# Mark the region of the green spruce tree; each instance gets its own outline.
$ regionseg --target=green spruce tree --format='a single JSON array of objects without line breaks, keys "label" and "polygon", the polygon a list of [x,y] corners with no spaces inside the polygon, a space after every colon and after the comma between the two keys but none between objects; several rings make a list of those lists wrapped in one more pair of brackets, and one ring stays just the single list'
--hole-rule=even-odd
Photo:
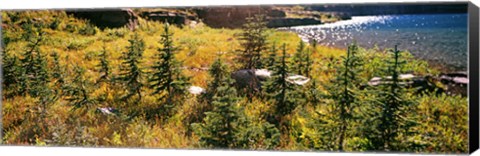
[{"label": "green spruce tree", "polygon": [[71,106],[73,106],[73,110],[81,109],[85,110],[89,110],[96,102],[95,99],[91,98],[91,95],[90,97],[92,83],[86,79],[84,73],[85,73],[85,69],[79,66],[75,65],[73,71],[74,69],[74,72],[73,77],[69,78],[69,81],[66,82],[64,86],[63,91],[63,95],[65,99],[65,100],[69,101]]},{"label": "green spruce tree", "polygon": [[[142,56],[145,49],[145,44],[143,40],[139,38],[138,34],[136,32],[129,41],[130,45],[127,47],[127,51],[123,52],[123,54],[121,58],[122,60],[120,76],[118,79],[124,84],[126,90],[126,94],[121,99],[128,100],[133,100],[137,102],[141,101],[142,97],[142,93],[141,95],[143,85],[142,81],[144,73],[140,67]],[[136,99],[132,99],[134,95],[138,95]]]},{"label": "green spruce tree", "polygon": [[111,96],[114,97],[114,92],[109,91],[113,89],[118,87],[120,86],[116,86],[114,82],[116,81],[114,76],[111,75],[111,71],[110,62],[108,58],[109,57],[108,52],[106,48],[105,42],[99,55],[98,56],[99,63],[97,64],[96,68],[100,75],[96,81],[95,86],[97,86],[100,88],[105,88],[106,90],[99,96],[97,96],[97,100],[100,101],[106,101],[110,95]]},{"label": "green spruce tree", "polygon": [[272,72],[274,76],[266,82],[266,91],[267,93],[274,103],[275,106],[274,115],[275,120],[269,122],[275,123],[278,127],[283,126],[284,121],[283,120],[284,116],[289,114],[295,109],[296,105],[295,96],[295,90],[294,86],[287,81],[288,74],[289,70],[287,64],[288,66],[288,61],[286,58],[286,46],[287,45],[283,44],[282,49],[282,54],[275,65]]},{"label": "green spruce tree", "polygon": [[99,61],[100,61],[97,67],[100,73],[100,76],[98,80],[97,79],[97,83],[100,82],[110,81],[111,72],[110,63],[108,59],[108,53],[106,49],[105,45],[103,45],[101,52],[100,50],[99,58],[100,56]]},{"label": "green spruce tree", "polygon": [[235,148],[238,146],[236,136],[239,131],[241,124],[239,121],[240,117],[239,112],[235,105],[238,101],[238,97],[236,97],[236,91],[233,86],[232,88],[233,80],[227,77],[220,81],[220,85],[215,95],[214,95],[212,104],[213,108],[211,111],[205,113],[206,117],[204,118],[202,123],[196,123],[191,126],[194,128],[196,134],[200,137],[200,143],[203,147],[212,148]]},{"label": "green spruce tree", "polygon": [[267,48],[267,42],[266,44],[267,37],[265,32],[267,28],[264,15],[256,15],[253,17],[249,17],[246,19],[247,21],[243,26],[243,31],[241,34],[239,39],[241,42],[242,49],[238,50],[239,54],[237,58],[238,62],[242,63],[241,69],[259,69],[263,67],[262,62],[262,57],[261,59],[262,54]]},{"label": "green spruce tree", "polygon": [[302,71],[302,74],[307,77],[311,77],[311,73],[313,66],[313,62],[314,64],[312,57],[312,51],[309,49],[307,49],[307,50],[304,57],[303,62],[304,60],[305,65]]},{"label": "green spruce tree", "polygon": [[60,60],[59,56],[57,52],[53,51],[51,55],[51,56],[53,59],[53,69],[51,73],[51,77],[53,78],[55,89],[55,95],[58,96],[62,94],[61,91],[64,86],[65,82],[65,76],[64,67],[60,64]]},{"label": "green spruce tree", "polygon": [[361,71],[362,62],[360,57],[358,57],[358,47],[354,44],[348,47],[346,56],[342,57],[343,61],[343,65],[337,68],[337,74],[336,78],[332,81],[332,85],[326,86],[328,92],[327,99],[333,100],[333,103],[329,103],[328,108],[329,111],[328,114],[322,114],[325,118],[322,119],[334,124],[330,125],[324,125],[329,127],[334,131],[329,134],[331,138],[336,138],[336,143],[334,149],[341,151],[345,150],[344,149],[344,142],[347,137],[349,137],[347,132],[349,131],[351,123],[354,122],[354,107],[358,104],[359,100],[359,89],[356,87],[363,83],[362,79],[358,76]]},{"label": "green spruce tree", "polygon": [[299,75],[303,75],[303,70],[304,72],[306,62],[304,62],[305,58],[304,60],[305,53],[304,55],[305,49],[305,43],[301,40],[300,39],[298,46],[294,55],[292,59],[292,71],[297,74]]},{"label": "green spruce tree", "polygon": [[299,75],[304,75],[302,76],[310,77],[310,73],[312,69],[313,62],[311,58],[312,53],[311,50],[312,49],[316,47],[311,47],[307,46],[302,40],[299,43],[299,44],[293,57],[292,66],[293,67],[292,70],[293,72]]},{"label": "green spruce tree", "polygon": [[402,51],[397,50],[397,46],[389,52],[392,54],[392,59],[387,61],[387,68],[384,72],[391,77],[388,83],[378,87],[374,92],[376,98],[372,104],[373,108],[369,111],[366,122],[373,128],[366,131],[367,137],[372,145],[369,150],[397,151],[401,151],[405,145],[402,144],[405,138],[398,138],[401,136],[406,137],[408,134],[413,132],[410,128],[415,124],[409,120],[409,116],[407,114],[412,111],[414,102],[410,98],[406,88],[401,85],[400,74],[402,73],[403,65],[407,62],[401,58]]},{"label": "green spruce tree", "polygon": [[3,82],[2,80],[3,86],[3,94],[7,97],[18,95],[19,93],[22,89],[20,84],[22,83],[21,81],[21,77],[23,72],[23,68],[21,67],[19,58],[18,57],[14,55],[9,53],[5,48],[4,50],[2,59],[3,75]]},{"label": "green spruce tree", "polygon": [[317,48],[318,42],[316,39],[309,40],[312,42],[310,42],[311,44],[312,50],[312,54],[316,53],[317,52]]},{"label": "green spruce tree", "polygon": [[20,59],[22,70],[23,72],[20,77],[21,89],[21,93],[25,94],[26,93],[33,97],[39,96],[42,89],[46,87],[49,80],[49,76],[47,68],[47,61],[44,56],[40,51],[39,47],[43,39],[43,33],[40,28],[39,32],[33,31],[30,35],[31,38],[27,44],[27,47],[22,59]]},{"label": "green spruce tree", "polygon": [[224,63],[220,57],[218,57],[210,67],[208,71],[211,78],[208,83],[205,93],[201,94],[198,99],[199,99],[198,104],[194,106],[193,110],[197,110],[186,119],[188,123],[200,122],[205,116],[205,112],[211,111],[213,106],[211,105],[213,100],[213,98],[217,93],[223,82],[222,81],[228,77],[229,77],[229,71],[228,66]]},{"label": "green spruce tree", "polygon": [[269,70],[273,70],[273,68],[276,62],[277,52],[276,44],[274,43],[273,43],[271,48],[268,52],[268,55],[263,64],[265,68]]},{"label": "green spruce tree", "polygon": [[203,96],[206,101],[210,102],[213,100],[213,96],[217,93],[218,89],[222,84],[222,81],[228,77],[230,76],[228,66],[220,59],[222,58],[217,58],[211,66],[209,70],[209,73],[210,75],[213,79],[209,82],[207,87],[206,92]]},{"label": "green spruce tree", "polygon": [[185,94],[186,88],[188,85],[189,78],[183,75],[181,69],[182,65],[181,62],[177,61],[174,55],[178,49],[173,43],[173,34],[170,30],[169,25],[166,21],[164,25],[164,30],[161,36],[160,42],[162,45],[162,47],[158,49],[158,53],[156,54],[154,67],[152,65],[152,75],[150,79],[149,78],[150,87],[154,90],[154,94],[160,95],[165,103],[161,105],[161,110],[168,114],[175,104],[174,103],[179,101],[183,96]]}]

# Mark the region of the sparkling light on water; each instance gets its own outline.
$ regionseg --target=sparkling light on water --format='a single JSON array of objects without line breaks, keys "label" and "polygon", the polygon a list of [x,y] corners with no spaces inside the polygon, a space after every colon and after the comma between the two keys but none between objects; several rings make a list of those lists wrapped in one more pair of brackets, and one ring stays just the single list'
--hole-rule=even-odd
[{"label": "sparkling light on water", "polygon": [[300,26],[288,28],[279,28],[284,30],[295,31],[306,43],[313,39],[318,41],[320,45],[333,46],[343,48],[355,41],[362,47],[371,48],[377,45],[380,49],[391,48],[395,45],[398,45],[400,49],[407,50],[415,56],[419,58],[430,60],[440,61],[453,66],[466,69],[467,59],[467,14],[435,14],[433,15],[402,15],[380,16],[358,16],[351,19],[337,22],[319,25],[305,26]]}]

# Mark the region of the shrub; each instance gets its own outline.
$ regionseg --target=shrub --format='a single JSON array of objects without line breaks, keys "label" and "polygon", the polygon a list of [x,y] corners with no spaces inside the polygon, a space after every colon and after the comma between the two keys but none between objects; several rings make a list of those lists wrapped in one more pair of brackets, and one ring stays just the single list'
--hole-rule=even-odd
[{"label": "shrub", "polygon": [[85,26],[80,28],[78,31],[79,34],[89,36],[95,35],[97,32],[97,28],[91,24],[86,24]]}]

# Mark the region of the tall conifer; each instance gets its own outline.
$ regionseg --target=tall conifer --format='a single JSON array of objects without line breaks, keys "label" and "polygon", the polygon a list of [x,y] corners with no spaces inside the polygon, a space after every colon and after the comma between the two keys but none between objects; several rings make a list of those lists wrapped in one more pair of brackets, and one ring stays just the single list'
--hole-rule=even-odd
[{"label": "tall conifer", "polygon": [[267,37],[265,33],[267,26],[266,28],[265,15],[256,15],[253,17],[249,17],[245,20],[248,22],[243,25],[243,31],[240,36],[241,45],[243,49],[239,50],[239,55],[237,61],[242,63],[242,69],[258,69],[263,67],[262,62],[262,53],[267,49],[266,44]]},{"label": "tall conifer", "polygon": [[275,105],[275,113],[276,125],[279,126],[282,122],[284,116],[290,114],[296,106],[295,104],[296,102],[294,98],[294,93],[295,89],[294,86],[287,81],[288,74],[289,70],[287,64],[288,66],[288,61],[286,58],[286,46],[287,45],[283,44],[282,49],[282,54],[275,65],[273,69],[273,77],[268,80],[266,85],[267,89],[266,91],[272,99]]},{"label": "tall conifer", "polygon": [[19,58],[18,57],[14,55],[9,53],[5,48],[2,55],[3,79],[2,80],[3,86],[3,94],[7,96],[7,97],[17,95],[22,90],[20,84],[22,83],[21,81],[21,77],[23,72],[23,68],[21,67]]},{"label": "tall conifer", "polygon": [[27,45],[26,51],[23,54],[23,58],[20,60],[23,72],[20,78],[20,82],[22,87],[22,93],[27,93],[32,96],[36,97],[40,95],[40,90],[46,87],[47,83],[49,79],[49,76],[47,68],[47,62],[45,57],[40,51],[39,47],[43,39],[43,33],[40,28],[38,31],[33,31],[28,35],[31,37]]},{"label": "tall conifer", "polygon": [[111,71],[110,64],[108,58],[108,53],[106,49],[105,45],[103,45],[102,50],[100,51],[99,58],[100,56],[99,61],[100,61],[96,68],[98,68],[100,73],[100,78],[99,76],[98,82],[110,81]]},{"label": "tall conifer", "polygon": [[206,94],[204,94],[205,99],[210,102],[218,90],[218,88],[222,85],[222,81],[228,77],[230,76],[228,66],[220,59],[222,58],[217,58],[211,66],[209,70],[209,73],[213,79],[210,81],[206,90]]},{"label": "tall conifer", "polygon": [[333,133],[330,133],[331,137],[336,138],[336,145],[335,149],[340,151],[344,151],[344,142],[347,137],[349,129],[352,129],[349,125],[353,122],[354,114],[354,109],[357,103],[359,102],[358,97],[358,91],[357,86],[363,82],[358,75],[361,71],[361,66],[362,62],[358,56],[358,47],[354,44],[348,47],[346,56],[342,57],[344,63],[337,70],[337,75],[335,79],[330,83],[333,85],[326,86],[329,93],[327,94],[328,99],[332,99],[334,102],[328,105],[329,111],[327,116],[325,120],[331,121],[335,125],[326,125],[328,126],[332,126]]},{"label": "tall conifer", "polygon": [[270,50],[268,51],[268,55],[263,64],[264,64],[265,68],[269,70],[272,70],[276,62],[277,52],[277,48],[275,43],[273,43]]},{"label": "tall conifer", "polygon": [[412,107],[414,103],[408,96],[407,90],[401,85],[400,74],[402,73],[403,65],[407,62],[401,58],[402,51],[397,50],[397,45],[395,48],[390,50],[391,56],[391,60],[387,60],[387,69],[383,71],[392,78],[390,81],[374,90],[376,99],[373,103],[373,111],[367,114],[370,114],[366,121],[374,128],[366,132],[367,137],[372,144],[372,150],[397,151],[402,150],[402,143],[404,140],[398,137],[402,135],[405,136],[412,132],[411,128],[414,124],[409,121],[408,113],[413,109]]},{"label": "tall conifer", "polygon": [[70,102],[70,103],[73,107],[74,111],[76,109],[89,109],[95,104],[95,100],[90,96],[91,90],[90,86],[92,85],[91,82],[86,79],[84,73],[85,73],[85,69],[79,66],[74,66],[74,75],[70,79],[65,85],[63,91],[64,96],[66,100]]},{"label": "tall conifer", "polygon": [[53,66],[51,74],[51,76],[54,82],[55,95],[57,96],[61,95],[62,88],[63,88],[65,83],[65,79],[64,66],[63,67],[60,63],[60,59],[58,53],[55,51],[53,51],[51,55],[51,56],[53,59]]},{"label": "tall conifer", "polygon": [[149,78],[150,87],[154,90],[154,94],[160,95],[162,99],[166,102],[162,105],[165,109],[173,107],[175,102],[174,98],[180,98],[185,94],[186,88],[188,85],[189,78],[183,75],[181,68],[183,64],[175,59],[175,54],[179,47],[175,47],[173,43],[173,31],[172,33],[167,22],[165,22],[164,26],[164,30],[162,34],[160,42],[162,47],[158,49],[158,52],[155,56],[155,63],[152,67],[152,75],[150,79]]},{"label": "tall conifer", "polygon": [[300,40],[297,48],[292,59],[292,71],[295,73],[299,75],[303,75],[303,71],[305,67],[306,62],[304,62],[305,43],[301,40]]},{"label": "tall conifer", "polygon": [[123,52],[122,58],[121,70],[119,80],[125,85],[126,89],[126,95],[123,96],[122,99],[129,99],[135,95],[137,95],[137,99],[135,101],[139,102],[142,98],[142,93],[141,95],[143,85],[142,81],[144,73],[140,67],[142,56],[145,48],[145,44],[143,40],[139,38],[138,34],[136,32],[129,41],[130,45],[127,47],[127,51]]},{"label": "tall conifer", "polygon": [[233,148],[237,146],[236,136],[239,131],[241,125],[239,111],[237,110],[235,105],[238,100],[236,96],[236,91],[234,87],[232,87],[233,81],[231,78],[227,77],[220,81],[220,85],[216,93],[213,98],[212,107],[213,105],[212,111],[206,112],[206,117],[204,118],[202,123],[197,123],[192,125],[200,139],[200,144],[205,147],[214,148]]}]

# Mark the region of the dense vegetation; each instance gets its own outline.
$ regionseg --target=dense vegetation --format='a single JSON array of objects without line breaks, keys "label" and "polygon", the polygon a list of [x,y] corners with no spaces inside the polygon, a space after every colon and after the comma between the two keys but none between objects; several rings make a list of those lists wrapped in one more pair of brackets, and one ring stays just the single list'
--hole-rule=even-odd
[{"label": "dense vegetation", "polygon": [[[378,49],[364,49],[353,44],[346,49],[337,49],[303,43],[296,34],[264,28],[261,16],[252,17],[242,30],[215,29],[199,24],[181,28],[163,23],[141,20],[138,28],[134,31],[123,28],[101,30],[85,21],[74,18],[61,11],[27,11],[23,12],[2,12],[3,66],[3,142],[7,144],[26,145],[104,146],[175,148],[221,148],[271,150],[374,151],[434,152],[459,153],[467,152],[468,135],[467,97],[428,93],[415,94],[415,89],[408,89],[399,85],[399,74],[408,72],[418,75],[434,74],[438,73],[423,61],[415,59],[408,53],[395,48],[383,51]],[[230,76],[230,72],[244,68],[265,68],[272,71],[272,77],[262,84],[262,90],[244,90],[236,88]],[[391,76],[393,82],[383,86],[362,88],[359,87],[375,76]],[[294,85],[285,80],[291,73],[307,76],[312,80],[304,85]],[[191,85],[206,88],[206,93],[199,95],[188,94],[187,87]],[[100,113],[99,108],[114,108],[111,114]]]}]

